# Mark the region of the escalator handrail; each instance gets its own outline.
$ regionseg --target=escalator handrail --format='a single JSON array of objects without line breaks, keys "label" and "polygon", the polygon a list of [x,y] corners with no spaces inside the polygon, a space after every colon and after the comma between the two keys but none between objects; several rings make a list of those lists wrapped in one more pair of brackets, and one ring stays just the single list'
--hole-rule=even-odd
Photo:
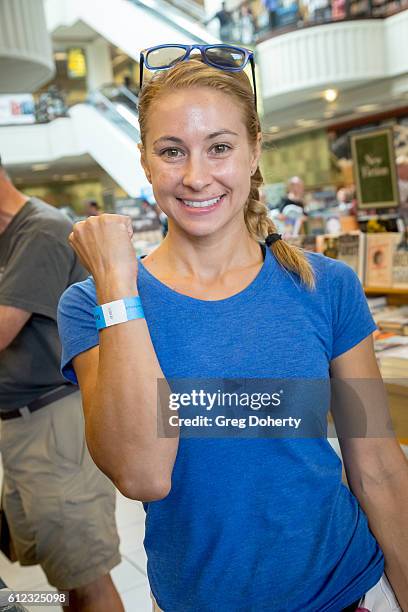
[{"label": "escalator handrail", "polygon": [[[87,99],[87,103],[93,106],[97,111],[98,109],[96,102],[100,102],[104,107],[113,113],[115,117],[119,119],[119,121],[124,127],[125,131],[129,132],[136,136],[138,141],[140,138],[140,130],[127,119],[118,110],[113,102],[99,90],[97,89],[92,91],[89,95]],[[127,109],[129,112],[134,114],[135,120],[138,120],[138,116],[137,112],[134,112],[129,109]]]},{"label": "escalator handrail", "polygon": [[[156,16],[159,15],[160,19],[164,21],[173,27],[178,29],[185,35],[187,34],[190,38],[201,44],[215,44],[220,42],[220,40],[208,32],[206,30],[206,26],[201,23],[187,20],[184,14],[178,9],[169,3],[158,0],[128,0],[133,4],[147,10]],[[193,33],[197,29],[201,30],[204,33],[199,32]],[[165,11],[162,4],[166,4]],[[172,14],[171,16],[167,16],[167,13]]]},{"label": "escalator handrail", "polygon": [[109,96],[106,92],[110,89],[119,92],[128,99],[132,106],[134,106],[137,113],[138,104],[139,100],[137,95],[124,85],[118,85],[114,83],[107,83],[99,87],[96,91],[100,93],[104,97],[112,102]]}]

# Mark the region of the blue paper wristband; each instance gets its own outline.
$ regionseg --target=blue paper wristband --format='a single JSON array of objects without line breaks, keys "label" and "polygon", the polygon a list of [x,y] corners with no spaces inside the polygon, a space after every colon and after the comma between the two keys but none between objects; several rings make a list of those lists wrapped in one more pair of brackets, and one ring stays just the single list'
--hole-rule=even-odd
[{"label": "blue paper wristband", "polygon": [[141,302],[140,297],[136,296],[132,296],[94,307],[94,316],[96,327],[98,331],[107,327],[128,321],[140,318],[144,318],[144,314]]}]

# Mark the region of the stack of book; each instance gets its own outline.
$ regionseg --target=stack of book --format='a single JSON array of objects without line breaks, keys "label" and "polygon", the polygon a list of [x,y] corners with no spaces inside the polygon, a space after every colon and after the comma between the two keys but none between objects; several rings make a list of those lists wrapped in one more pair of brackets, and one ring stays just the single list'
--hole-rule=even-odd
[{"label": "stack of book", "polygon": [[403,306],[401,307],[397,307],[380,312],[375,318],[378,326],[383,332],[391,332],[398,335],[404,336],[408,336],[408,306]]},{"label": "stack of book", "polygon": [[376,331],[374,334],[374,347],[379,367],[383,378],[388,380],[396,378],[408,381],[408,336],[399,335],[389,332]]}]

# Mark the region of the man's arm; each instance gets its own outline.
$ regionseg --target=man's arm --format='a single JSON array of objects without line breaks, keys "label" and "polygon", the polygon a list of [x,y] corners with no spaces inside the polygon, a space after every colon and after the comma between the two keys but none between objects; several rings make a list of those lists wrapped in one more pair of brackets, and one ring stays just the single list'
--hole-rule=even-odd
[{"label": "man's arm", "polygon": [[11,343],[27,322],[31,316],[31,313],[21,309],[8,306],[0,305],[0,352],[4,350]]},{"label": "man's arm", "polygon": [[[357,345],[331,362],[331,374],[333,379],[342,379],[353,387],[353,379],[364,379],[354,381],[358,396],[358,403],[363,409],[366,419],[367,437],[353,437],[345,435],[339,439],[349,485],[367,516],[370,528],[377,540],[384,554],[385,560],[385,571],[403,610],[408,610],[408,463],[396,438],[387,431],[387,422],[390,418],[383,391],[383,384],[376,360],[371,335]],[[343,410],[349,404],[340,400],[332,408],[334,420],[344,422]]]}]

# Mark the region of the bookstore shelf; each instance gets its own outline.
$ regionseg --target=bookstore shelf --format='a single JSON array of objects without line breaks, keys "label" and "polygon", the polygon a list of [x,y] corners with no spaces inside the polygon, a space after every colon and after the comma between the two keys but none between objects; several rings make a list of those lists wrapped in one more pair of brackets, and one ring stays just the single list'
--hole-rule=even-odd
[{"label": "bookstore shelf", "polygon": [[391,294],[408,296],[408,288],[388,287],[364,287],[364,290],[366,294]]}]

